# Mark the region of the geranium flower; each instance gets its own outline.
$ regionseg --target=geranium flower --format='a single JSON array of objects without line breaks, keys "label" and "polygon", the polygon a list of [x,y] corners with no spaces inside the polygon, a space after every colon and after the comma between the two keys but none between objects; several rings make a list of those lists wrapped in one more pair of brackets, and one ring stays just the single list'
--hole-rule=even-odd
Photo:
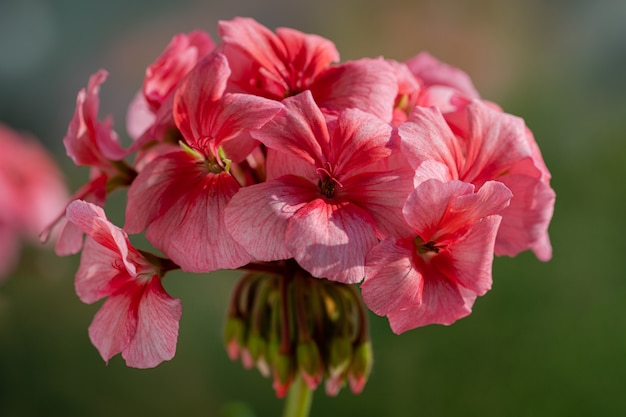
[{"label": "geranium flower", "polygon": [[412,233],[399,238],[389,237],[371,250],[367,256],[365,280],[361,286],[364,303],[377,314],[387,316],[393,331],[398,333],[429,324],[436,323],[448,325],[469,314],[476,297],[484,294],[490,289],[492,280],[491,271],[495,238],[501,218],[498,214],[508,205],[512,193],[503,184],[493,181],[486,182],[476,193],[473,185],[456,180],[447,182],[431,179],[421,183],[410,195],[403,209],[404,218],[412,229]]},{"label": "geranium flower", "polygon": [[509,207],[501,213],[502,220],[495,247],[496,254],[513,256],[524,250],[531,249],[539,259],[545,261],[551,259],[551,247],[547,230],[553,211],[555,194],[549,184],[550,177],[532,136],[522,119],[502,112],[480,101],[474,101],[459,111],[446,114],[445,120],[439,109],[416,107],[407,121],[398,128],[404,153],[413,167],[417,169],[416,184],[432,177],[433,162],[441,164],[448,179],[458,179],[481,187],[486,181],[495,180],[502,182],[514,193]]},{"label": "geranium flower", "polygon": [[159,156],[143,168],[129,189],[125,228],[130,233],[137,233],[147,228],[147,239],[186,271],[205,272],[226,268],[237,268],[249,262],[253,258],[227,233],[223,219],[225,206],[240,187],[229,171],[229,161],[220,148],[227,141],[236,140],[247,131],[259,128],[269,121],[283,106],[278,102],[246,94],[223,94],[230,71],[225,57],[218,53],[213,53],[199,63],[178,87],[174,105],[174,119],[185,140],[184,149]]},{"label": "geranium flower", "polygon": [[265,261],[293,258],[314,276],[327,278],[346,283],[353,283],[362,280],[365,255],[377,242],[379,237],[394,233],[406,227],[401,215],[401,208],[410,190],[410,174],[400,169],[390,171],[385,163],[393,153],[390,142],[392,129],[389,124],[367,113],[354,109],[345,110],[339,114],[338,118],[327,123],[322,112],[314,101],[311,92],[307,91],[283,101],[285,109],[261,130],[253,133],[254,137],[275,152],[272,163],[268,162],[268,181],[241,189],[233,198],[226,209],[226,225],[231,234],[255,259]]},{"label": "geranium flower", "polygon": [[92,303],[105,297],[109,297],[97,313],[89,328],[90,339],[106,362],[120,352],[128,366],[139,368],[151,368],[166,360],[172,359],[175,353],[182,308],[180,300],[168,295],[161,283],[163,268],[150,262],[144,255],[132,246],[125,232],[108,221],[101,207],[77,199],[67,207],[67,218],[87,234],[75,283],[78,296],[84,303]]},{"label": "geranium flower", "polygon": [[397,85],[393,68],[382,59],[364,59],[348,62],[338,65],[330,65],[339,61],[339,54],[331,41],[317,35],[306,34],[290,28],[278,28],[274,33],[253,19],[237,17],[230,21],[219,21],[219,33],[222,38],[221,50],[227,57],[233,72],[229,81],[229,89],[279,100],[295,95],[306,90],[310,90],[318,106],[328,112],[338,112],[345,108],[356,108],[373,114],[387,121],[391,121],[394,101],[397,94]]}]

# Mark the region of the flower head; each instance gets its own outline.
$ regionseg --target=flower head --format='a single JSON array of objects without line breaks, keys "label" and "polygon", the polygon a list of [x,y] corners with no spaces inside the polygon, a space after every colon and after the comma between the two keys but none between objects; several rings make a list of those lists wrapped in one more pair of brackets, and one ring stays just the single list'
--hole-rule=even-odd
[{"label": "flower head", "polygon": [[149,261],[143,254],[132,246],[125,232],[108,221],[101,207],[77,199],[67,207],[67,218],[87,234],[75,283],[77,293],[82,302],[91,303],[105,297],[109,297],[98,312],[89,328],[90,339],[106,362],[116,354],[121,353],[128,366],[140,368],[151,368],[166,360],[170,360],[175,354],[178,331],[182,310],[180,300],[170,297],[165,291],[161,282],[164,271],[162,266]]},{"label": "flower head", "polygon": [[491,288],[491,267],[495,238],[501,218],[498,213],[507,206],[511,196],[510,191],[500,183],[492,181],[487,183],[475,193],[473,185],[454,180],[446,183],[433,179],[421,183],[409,197],[403,211],[406,220],[413,230],[411,234],[401,238],[387,238],[371,250],[366,260],[366,278],[361,287],[364,300],[367,306],[377,314],[387,316],[394,332],[399,333],[432,323],[449,324],[469,314],[476,297],[484,294]]}]

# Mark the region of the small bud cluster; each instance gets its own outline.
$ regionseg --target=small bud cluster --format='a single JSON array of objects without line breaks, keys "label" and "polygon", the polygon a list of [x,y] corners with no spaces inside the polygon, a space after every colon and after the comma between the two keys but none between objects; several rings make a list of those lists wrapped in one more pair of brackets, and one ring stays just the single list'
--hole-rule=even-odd
[{"label": "small bud cluster", "polygon": [[245,368],[256,367],[264,376],[273,378],[273,386],[278,397],[283,397],[298,374],[303,378],[309,388],[314,391],[324,378],[327,395],[336,396],[347,380],[353,393],[359,394],[363,389],[371,370],[373,358],[371,343],[369,339],[367,316],[359,294],[354,286],[323,279],[314,278],[292,261],[275,263],[277,273],[250,273],[244,276],[234,291],[225,328],[225,341],[228,354],[233,361],[240,358]]}]

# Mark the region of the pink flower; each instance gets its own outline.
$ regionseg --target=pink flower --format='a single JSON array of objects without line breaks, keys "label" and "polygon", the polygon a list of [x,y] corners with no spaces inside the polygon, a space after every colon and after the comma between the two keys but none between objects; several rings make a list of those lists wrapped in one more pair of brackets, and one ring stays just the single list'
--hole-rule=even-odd
[{"label": "pink flower", "polygon": [[127,128],[131,136],[135,139],[143,138],[134,145],[137,147],[145,145],[150,141],[163,141],[169,129],[175,128],[172,112],[174,95],[176,88],[182,79],[194,68],[197,63],[214,49],[214,44],[209,35],[203,31],[197,30],[187,34],[179,34],[175,35],[162,53],[146,70],[142,91],[137,94],[130,105],[127,117]]},{"label": "pink flower", "polygon": [[23,240],[36,241],[39,234],[54,218],[54,214],[64,207],[67,195],[61,172],[49,153],[33,138],[25,133],[19,133],[0,123],[0,190],[0,281],[10,273],[18,260],[21,246]]},{"label": "pink flower", "polygon": [[315,35],[305,34],[294,29],[282,28],[277,29],[275,34],[251,18],[236,18],[230,21],[219,21],[219,33],[223,40],[221,49],[228,59],[233,72],[228,84],[231,89],[277,100],[281,100],[310,89],[316,102],[323,110],[336,113],[345,108],[356,108],[373,114],[385,120],[391,120],[394,101],[397,94],[397,85],[392,67],[382,59],[363,59],[338,65],[331,65],[339,60],[339,55],[333,43],[325,38]]},{"label": "pink flower", "polygon": [[416,107],[407,122],[398,128],[404,152],[412,166],[417,169],[416,184],[433,176],[433,167],[438,164],[443,171],[443,176],[449,179],[458,179],[481,187],[486,181],[495,180],[502,182],[514,193],[508,208],[501,213],[502,220],[495,247],[496,254],[513,256],[524,250],[531,249],[539,259],[545,261],[551,259],[551,248],[547,229],[553,213],[555,194],[549,184],[549,175],[533,137],[521,119],[501,112],[480,101],[475,101],[459,111],[446,114],[445,120],[439,109]]},{"label": "pink flower", "polygon": [[366,277],[361,287],[363,298],[367,306],[377,314],[387,316],[393,331],[399,333],[418,327],[435,323],[448,325],[469,314],[476,297],[484,294],[491,288],[491,270],[495,237],[500,221],[499,213],[509,202],[512,193],[502,184],[494,181],[486,182],[476,193],[472,185],[455,180],[444,183],[433,179],[421,183],[410,195],[403,210],[404,217],[413,230],[412,234],[399,238],[387,238],[371,250],[366,260]]},{"label": "pink flower", "polygon": [[90,77],[87,89],[83,89],[78,93],[75,112],[63,141],[68,155],[76,165],[93,167],[105,172],[115,171],[112,167],[112,161],[120,161],[127,155],[127,151],[122,148],[118,141],[117,135],[112,128],[112,121],[110,117],[103,122],[98,121],[99,99],[100,85],[106,80],[108,72],[101,70]]},{"label": "pink flower", "polygon": [[177,91],[174,106],[174,116],[176,123],[186,142],[186,149],[168,153],[157,157],[142,170],[129,189],[125,229],[130,233],[137,233],[147,228],[147,239],[186,271],[205,272],[226,268],[237,268],[249,262],[251,257],[228,233],[224,225],[224,208],[240,187],[229,171],[229,162],[220,148],[226,142],[239,139],[247,131],[260,128],[283,107],[278,102],[244,94],[223,94],[230,71],[225,56],[214,52],[197,65],[193,71],[183,80]]},{"label": "pink flower", "polygon": [[410,190],[410,178],[404,170],[388,170],[386,162],[392,154],[390,140],[392,129],[390,125],[371,115],[355,109],[342,111],[336,120],[327,123],[321,111],[314,101],[310,92],[306,92],[284,100],[285,110],[253,136],[274,152],[271,166],[268,160],[268,181],[241,189],[233,198],[226,209],[226,226],[234,238],[257,260],[266,261],[292,258],[313,275],[347,283],[357,282],[362,280],[365,255],[377,242],[378,238],[406,228],[401,215],[401,208]]},{"label": "pink flower", "polygon": [[90,339],[106,362],[120,352],[128,366],[139,368],[151,368],[166,360],[172,359],[175,353],[182,308],[180,301],[169,296],[164,289],[161,282],[163,271],[157,266],[151,263],[136,249],[131,245],[125,232],[108,221],[101,207],[77,199],[67,207],[67,218],[74,223],[87,235],[75,284],[78,296],[84,303],[92,303],[103,298],[109,297],[97,313],[89,328]]}]

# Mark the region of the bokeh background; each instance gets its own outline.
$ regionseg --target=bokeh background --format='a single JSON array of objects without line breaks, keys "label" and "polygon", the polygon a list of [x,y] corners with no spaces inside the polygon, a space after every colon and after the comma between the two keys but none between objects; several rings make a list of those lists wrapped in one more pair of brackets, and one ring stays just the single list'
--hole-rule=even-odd
[{"label": "bokeh background", "polygon": [[[1,0],[0,5],[0,120],[15,128],[33,133],[55,154],[73,191],[86,180],[88,173],[71,165],[60,143],[73,112],[76,94],[99,67],[111,74],[101,90],[101,116],[112,114],[117,132],[125,138],[125,107],[140,86],[145,68],[156,58],[174,34],[203,28],[217,40],[216,21],[240,15],[253,17],[270,28],[287,26],[333,39],[344,60],[380,55],[402,61],[423,50],[468,72],[484,98],[498,102],[506,111],[522,116],[533,130],[552,174],[558,201],[550,231],[555,255],[549,263],[540,263],[529,253],[495,260],[493,290],[477,301],[472,315],[450,327],[432,326],[393,336],[384,318],[370,317],[376,361],[373,374],[363,394],[355,397],[346,389],[336,398],[326,398],[321,389],[315,394],[311,416],[626,416],[626,252],[626,2],[618,0],[440,1],[377,0],[233,0],[218,2],[207,0],[168,1],[164,0]],[[106,366],[88,340],[87,328],[99,305],[83,305],[75,296],[72,283],[79,257],[59,258],[39,248],[28,247],[15,273],[0,288],[0,416],[277,416],[283,403],[274,397],[270,381],[229,361],[221,344],[222,320],[237,273],[204,275],[174,274],[165,281],[169,293],[183,300],[184,310],[176,358],[151,370],[128,369],[118,356]],[[124,194],[114,194],[109,215],[120,224]]]}]

